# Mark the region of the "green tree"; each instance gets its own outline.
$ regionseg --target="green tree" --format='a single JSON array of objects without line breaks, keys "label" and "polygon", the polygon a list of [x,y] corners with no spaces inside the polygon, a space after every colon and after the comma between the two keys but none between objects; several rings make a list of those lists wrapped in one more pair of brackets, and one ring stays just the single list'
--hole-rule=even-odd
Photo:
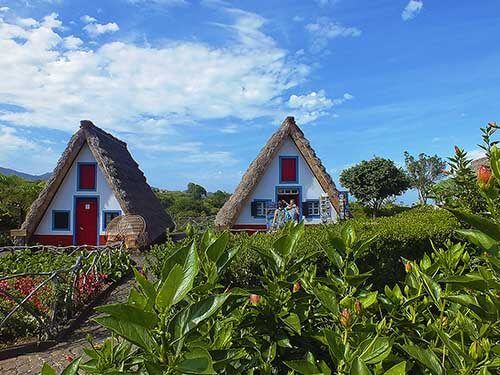
[{"label": "green tree", "polygon": [[189,182],[187,188],[186,193],[187,193],[192,196],[192,198],[196,200],[200,200],[205,197],[207,196],[207,192],[205,188],[195,183]]},{"label": "green tree", "polygon": [[362,203],[371,208],[373,217],[375,217],[380,208],[387,198],[399,195],[405,191],[410,187],[409,179],[405,172],[400,168],[396,167],[393,161],[375,156],[372,160],[365,160],[358,164],[343,171],[340,176],[340,181],[343,186],[347,188],[354,197]]},{"label": "green tree", "polygon": [[27,211],[32,203],[37,197],[46,183],[43,181],[29,181],[14,175],[5,176],[7,175],[0,174],[0,229],[4,230],[17,228],[21,225],[25,218]]},{"label": "green tree", "polygon": [[421,153],[416,157],[412,156],[406,150],[404,153],[406,167],[411,187],[416,189],[418,193],[419,201],[422,204],[427,204],[431,189],[435,182],[444,176],[443,170],[446,168],[446,161],[436,155],[431,156]]}]

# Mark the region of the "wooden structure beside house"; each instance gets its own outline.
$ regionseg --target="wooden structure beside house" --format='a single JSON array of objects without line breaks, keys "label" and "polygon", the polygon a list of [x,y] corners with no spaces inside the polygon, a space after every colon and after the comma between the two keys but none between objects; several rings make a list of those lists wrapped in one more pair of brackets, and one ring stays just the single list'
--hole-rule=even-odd
[{"label": "wooden structure beside house", "polygon": [[239,229],[251,231],[268,229],[270,220],[279,201],[289,202],[293,199],[299,207],[299,218],[307,224],[316,224],[337,221],[340,213],[339,194],[333,181],[303,133],[297,125],[293,117],[287,117],[280,127],[272,136],[249,167],[235,191],[216,216],[215,223],[218,228]]},{"label": "wooden structure beside house", "polygon": [[106,243],[106,226],[116,217],[122,215],[140,215],[145,221],[147,238],[145,245],[163,237],[167,230],[174,229],[174,224],[147,183],[145,176],[129,152],[125,143],[99,128],[90,121],[81,121],[80,129],[74,134],[69,143],[46,186],[32,205],[21,228],[25,234],[25,242],[29,244],[35,243],[58,246],[81,245],[102,245]]}]

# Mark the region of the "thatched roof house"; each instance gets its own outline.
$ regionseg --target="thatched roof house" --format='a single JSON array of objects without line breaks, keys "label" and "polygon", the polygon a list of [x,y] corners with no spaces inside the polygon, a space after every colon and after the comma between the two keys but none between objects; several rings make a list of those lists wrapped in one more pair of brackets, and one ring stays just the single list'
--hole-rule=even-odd
[{"label": "thatched roof house", "polygon": [[215,221],[216,227],[251,230],[266,230],[269,226],[269,214],[273,212],[277,202],[285,200],[289,203],[292,199],[298,207],[300,217],[310,224],[316,224],[325,220],[325,212],[328,220],[336,220],[340,211],[338,192],[332,179],[301,130],[297,125],[293,117],[287,117],[279,128],[272,136],[249,167],[235,191],[218,213]]},{"label": "thatched roof house", "polygon": [[45,188],[31,207],[22,228],[26,231],[27,241],[54,245],[87,244],[99,244],[106,240],[104,236],[107,223],[117,216],[124,214],[142,215],[146,223],[146,231],[150,242],[164,235],[167,229],[174,229],[174,224],[149,186],[143,173],[128,151],[127,144],[94,125],[91,121],[81,121],[80,129],[72,136],[54,171]]}]

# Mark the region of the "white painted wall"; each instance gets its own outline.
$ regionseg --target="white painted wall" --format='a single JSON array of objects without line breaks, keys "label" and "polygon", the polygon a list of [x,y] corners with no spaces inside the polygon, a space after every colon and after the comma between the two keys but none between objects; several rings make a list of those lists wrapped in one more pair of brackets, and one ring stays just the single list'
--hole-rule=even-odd
[{"label": "white painted wall", "polygon": [[[255,200],[267,199],[275,201],[276,186],[291,187],[301,187],[302,191],[302,202],[311,199],[317,199],[326,194],[313,174],[307,163],[291,138],[286,139],[251,196],[245,204],[245,206],[236,222],[237,225],[248,224],[266,224],[266,219],[252,217],[251,212],[251,202]],[[298,164],[299,178],[298,183],[286,184],[280,184],[279,167],[279,156],[298,156]],[[321,219],[317,218],[303,218],[307,224],[317,224],[321,223]],[[332,220],[336,220],[337,215],[335,209],[331,206]]]},{"label": "white painted wall", "polygon": [[[74,197],[81,196],[98,196],[98,216],[99,234],[104,235],[103,225],[102,221],[103,210],[110,210],[123,212],[112,190],[99,167],[97,165],[96,191],[77,191],[77,162],[97,162],[87,144],[85,143],[66,176],[43,217],[35,233],[35,234],[44,235],[50,234],[54,235],[58,234],[65,235],[73,234],[74,218]],[[70,210],[70,231],[52,231],[52,210]]]}]

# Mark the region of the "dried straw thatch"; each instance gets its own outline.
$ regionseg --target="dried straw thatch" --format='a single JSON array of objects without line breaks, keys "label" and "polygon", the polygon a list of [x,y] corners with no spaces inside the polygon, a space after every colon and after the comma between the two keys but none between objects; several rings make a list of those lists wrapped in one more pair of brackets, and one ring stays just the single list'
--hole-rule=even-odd
[{"label": "dried straw thatch", "polygon": [[167,229],[172,230],[175,226],[172,220],[167,214],[148,184],[143,173],[128,151],[126,143],[97,127],[90,121],[83,120],[80,129],[72,136],[53,173],[46,186],[32,205],[22,226],[26,231],[26,241],[30,240],[42,218],[84,144],[87,143],[98,164],[106,180],[113,191],[124,213],[128,215],[139,215],[143,217],[146,223],[146,229],[149,239],[153,241],[164,235]]},{"label": "dried straw thatch", "polygon": [[483,157],[476,159],[471,162],[471,168],[475,171],[477,171],[481,166],[485,166],[489,167],[490,165],[490,163],[488,157]]},{"label": "dried straw thatch", "polygon": [[215,220],[216,226],[220,228],[230,228],[233,226],[249,198],[285,140],[290,137],[308,164],[314,175],[325,192],[327,193],[332,205],[338,213],[340,209],[339,205],[338,192],[332,179],[301,130],[297,125],[293,117],[287,117],[279,128],[271,137],[267,143],[262,149],[256,159],[252,162],[235,191],[218,213]]}]

